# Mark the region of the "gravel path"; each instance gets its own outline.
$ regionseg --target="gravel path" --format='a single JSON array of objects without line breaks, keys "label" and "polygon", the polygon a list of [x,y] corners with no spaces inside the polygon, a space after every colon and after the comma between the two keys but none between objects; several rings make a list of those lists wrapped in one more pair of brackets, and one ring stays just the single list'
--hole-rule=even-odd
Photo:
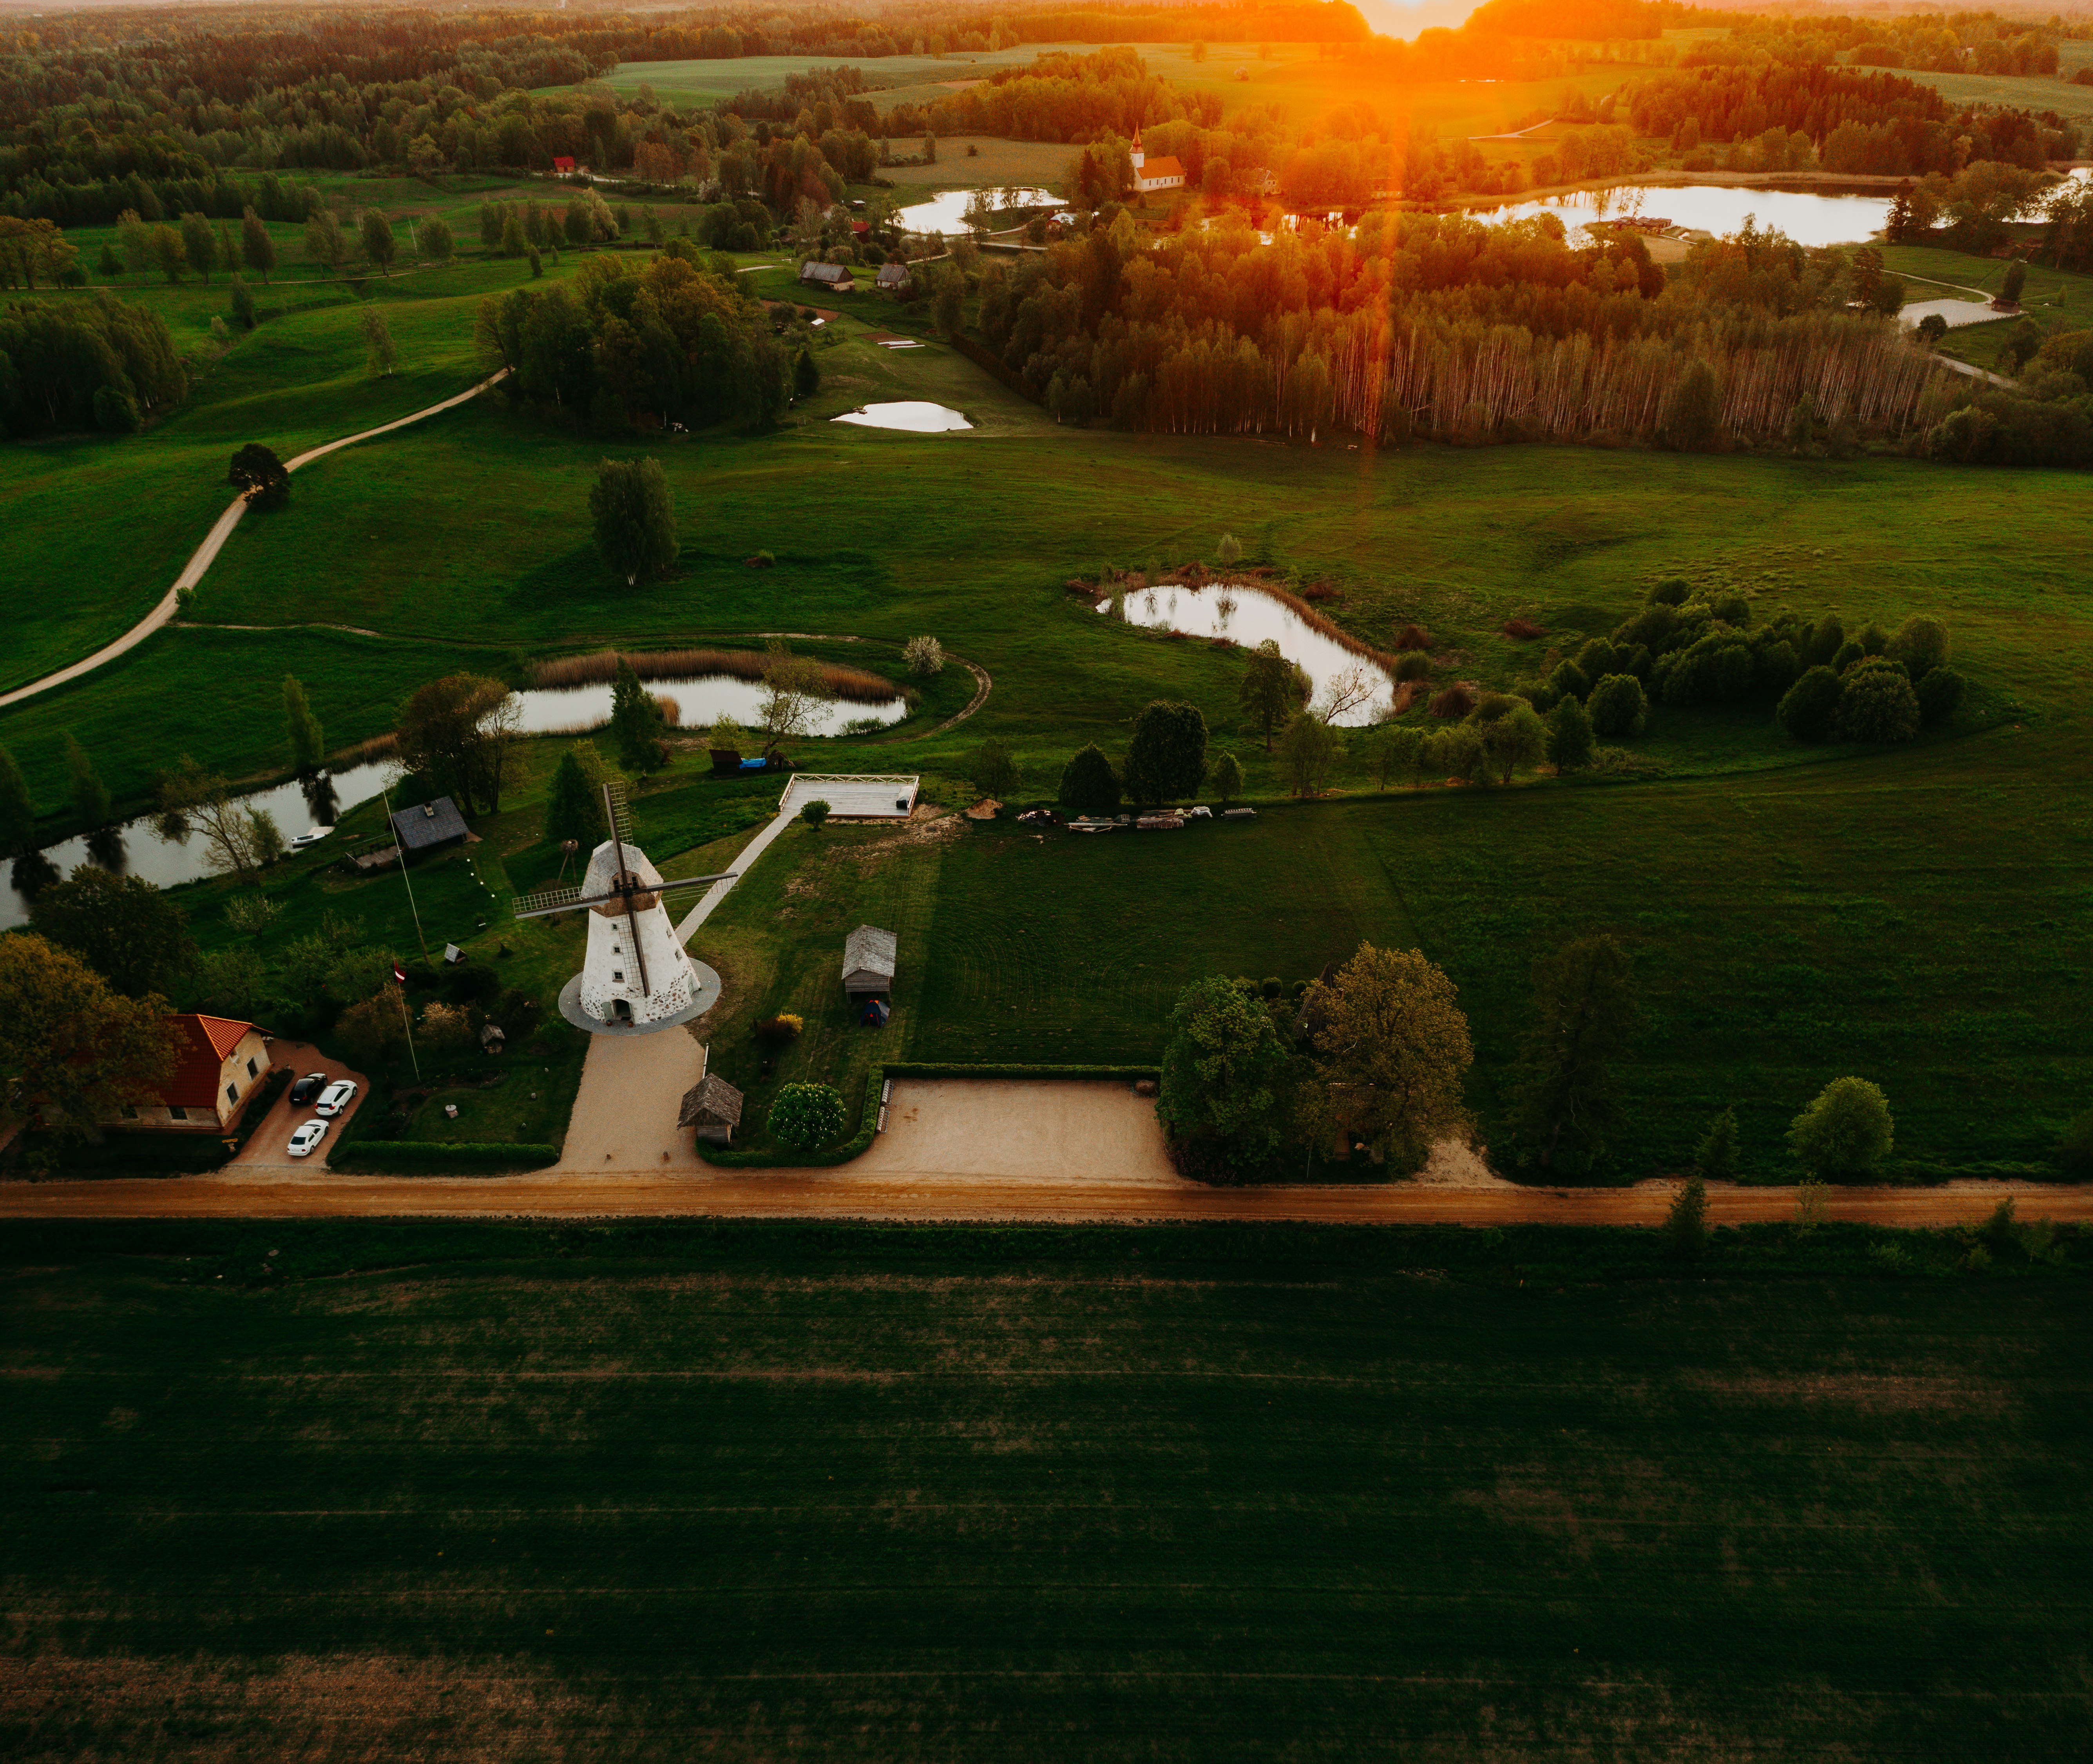
[{"label": "gravel path", "polygon": [[[197,586],[248,508],[245,495],[236,496],[216,521],[162,600],[136,625],[122,636],[77,663],[0,696],[0,708],[24,700],[89,673],[133,648],[174,618],[182,591]],[[504,377],[505,369],[463,392],[401,418],[310,449],[286,462],[286,470],[293,471],[336,450],[422,421],[464,403]]]}]

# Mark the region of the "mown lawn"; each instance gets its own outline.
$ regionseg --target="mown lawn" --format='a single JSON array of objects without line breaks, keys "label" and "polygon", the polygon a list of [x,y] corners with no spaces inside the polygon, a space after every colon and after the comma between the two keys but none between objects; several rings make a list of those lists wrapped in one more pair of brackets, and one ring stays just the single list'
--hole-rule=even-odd
[{"label": "mown lawn", "polygon": [[1,1561],[10,1612],[0,1740],[15,1760],[700,1756],[1026,1759],[2081,1757],[2089,1669],[2087,1293],[2075,1274],[1886,1278],[1887,1257],[1952,1269],[1963,1244],[1839,1228],[1799,1246],[1779,1228],[1725,1234],[1707,1266],[1680,1278],[1650,1234],[1191,1229],[889,1232],[835,1228],[277,1223],[8,1228]]}]

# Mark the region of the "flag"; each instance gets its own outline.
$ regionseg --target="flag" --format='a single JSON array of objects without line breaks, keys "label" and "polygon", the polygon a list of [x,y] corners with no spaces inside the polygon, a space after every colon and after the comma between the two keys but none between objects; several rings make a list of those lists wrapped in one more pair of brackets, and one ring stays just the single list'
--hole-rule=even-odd
[{"label": "flag", "polygon": [[406,982],[407,977],[403,969],[396,961],[392,965],[392,974],[395,982],[404,986]]}]

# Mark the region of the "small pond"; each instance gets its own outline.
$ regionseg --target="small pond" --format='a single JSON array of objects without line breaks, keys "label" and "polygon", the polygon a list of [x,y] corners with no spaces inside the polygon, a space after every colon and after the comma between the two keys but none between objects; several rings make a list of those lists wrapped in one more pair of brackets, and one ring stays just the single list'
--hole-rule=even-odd
[{"label": "small pond", "polygon": [[[1385,671],[1311,626],[1284,602],[1253,586],[1213,584],[1199,588],[1162,585],[1125,594],[1123,602],[1124,616],[1129,623],[1181,631],[1200,639],[1226,638],[1248,649],[1269,639],[1310,677],[1314,700],[1320,700],[1330,680],[1362,670],[1372,689],[1366,700],[1333,719],[1339,726],[1365,726],[1381,720],[1391,706],[1393,687]],[[1109,617],[1112,605],[1109,598],[1099,604],[1099,611]]]},{"label": "small pond", "polygon": [[[76,838],[46,848],[41,855],[63,877],[83,863],[93,863],[167,887],[212,874],[206,861],[206,843],[201,835],[193,832],[182,840],[167,840],[155,830],[151,816],[144,816],[89,837]],[[379,795],[399,774],[397,764],[387,761],[362,765],[304,781],[292,781],[239,799],[243,804],[270,812],[287,841],[319,826],[332,826],[341,814]],[[15,885],[15,871],[11,868],[0,890],[0,930],[28,922],[28,899]]]},{"label": "small pond", "polygon": [[[904,232],[922,234],[954,234],[967,232],[966,213],[975,192],[968,188],[940,192],[934,198],[899,209],[893,216],[895,223]],[[999,208],[1059,208],[1061,200],[1049,191],[1035,188],[991,189],[986,193]]]},{"label": "small pond", "polygon": [[1588,243],[1582,231],[1585,221],[1636,215],[1667,219],[1676,227],[1723,236],[1736,233],[1751,215],[1761,230],[1777,230],[1808,247],[1865,242],[1885,226],[1892,197],[1889,192],[1865,193],[1767,186],[1745,188],[1718,185],[1658,186],[1625,185],[1471,211],[1486,224],[1553,213],[1571,230],[1573,245]]},{"label": "small pond", "polygon": [[929,401],[910,401],[867,405],[831,420],[837,423],[922,433],[965,430],[973,427],[960,413]]},{"label": "small pond", "polygon": [[[762,683],[729,674],[642,681],[648,693],[675,701],[679,728],[702,731],[723,712],[746,727],[755,725],[765,691]],[[608,725],[611,713],[613,687],[608,682],[566,687],[528,689],[514,694],[522,714],[521,730],[531,735],[583,732]],[[863,731],[896,723],[908,713],[906,699],[896,696],[882,702],[867,703],[838,699],[817,707],[808,729],[810,735],[829,736],[843,734],[856,724]]]}]

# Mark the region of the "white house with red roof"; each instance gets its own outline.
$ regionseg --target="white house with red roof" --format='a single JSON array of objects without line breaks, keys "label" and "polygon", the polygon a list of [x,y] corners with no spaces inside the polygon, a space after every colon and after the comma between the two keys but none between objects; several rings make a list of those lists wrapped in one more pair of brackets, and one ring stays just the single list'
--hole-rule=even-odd
[{"label": "white house with red roof", "polygon": [[1131,144],[1130,156],[1136,193],[1145,193],[1183,188],[1187,180],[1181,163],[1174,156],[1160,157],[1151,162],[1146,159],[1140,131],[1138,127]]},{"label": "white house with red roof", "polygon": [[217,1133],[228,1129],[270,1070],[266,1037],[252,1023],[197,1012],[171,1013],[167,1020],[176,1037],[177,1059],[159,1093],[124,1107],[116,1125]]}]

